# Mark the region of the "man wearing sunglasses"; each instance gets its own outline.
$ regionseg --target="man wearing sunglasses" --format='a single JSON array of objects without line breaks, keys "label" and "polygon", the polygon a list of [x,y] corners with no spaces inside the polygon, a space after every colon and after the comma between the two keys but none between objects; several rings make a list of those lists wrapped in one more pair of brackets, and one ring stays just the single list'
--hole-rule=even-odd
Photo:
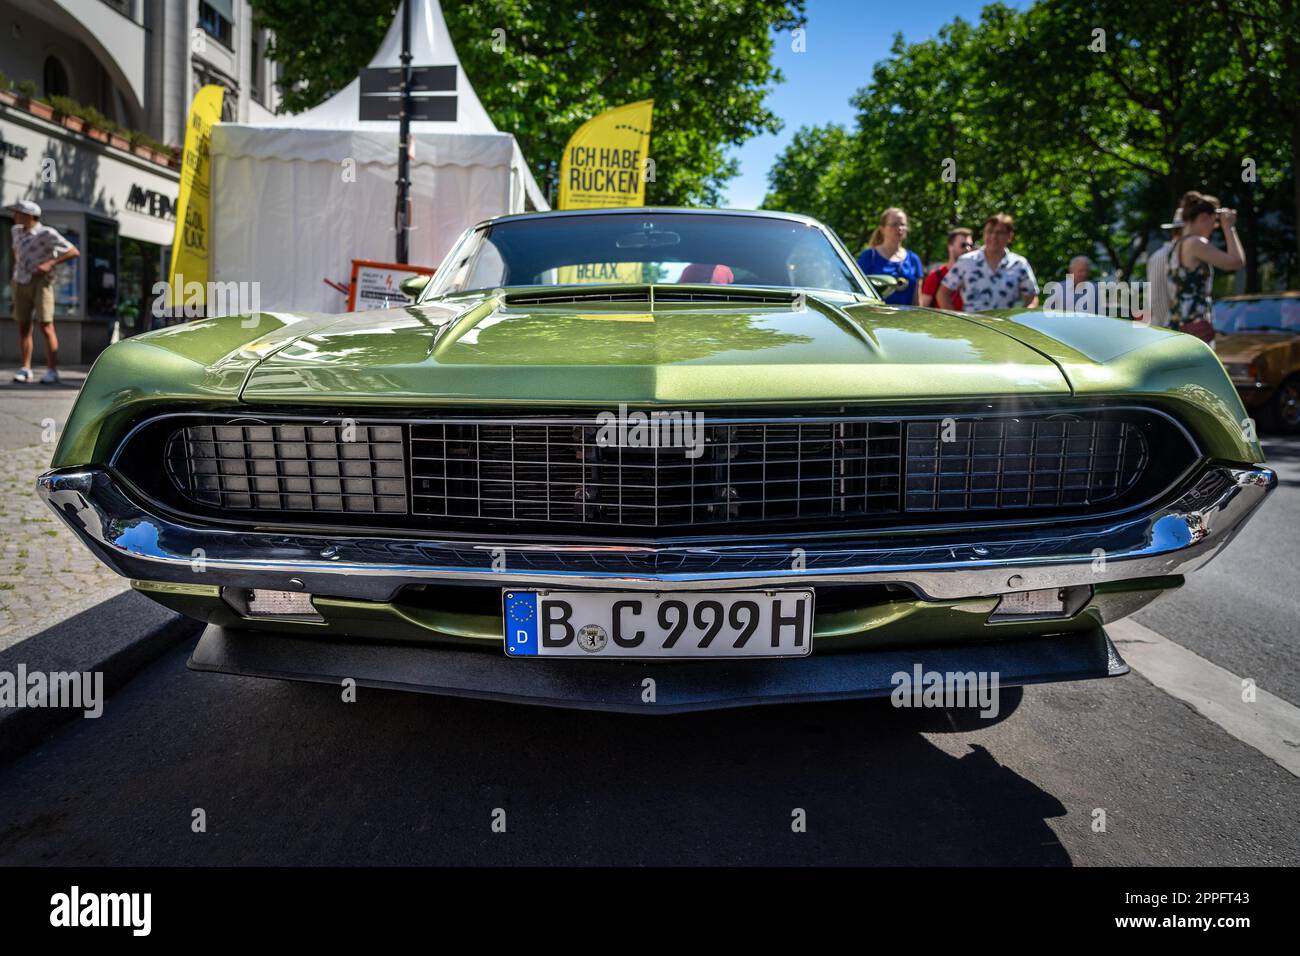
[{"label": "man wearing sunglasses", "polygon": [[[921,289],[920,303],[921,307],[930,307],[934,304],[940,284],[950,269],[961,255],[973,249],[973,234],[971,228],[957,227],[949,231],[947,242],[947,262],[931,270],[924,278]],[[961,292],[953,292],[953,311],[963,311]]]}]

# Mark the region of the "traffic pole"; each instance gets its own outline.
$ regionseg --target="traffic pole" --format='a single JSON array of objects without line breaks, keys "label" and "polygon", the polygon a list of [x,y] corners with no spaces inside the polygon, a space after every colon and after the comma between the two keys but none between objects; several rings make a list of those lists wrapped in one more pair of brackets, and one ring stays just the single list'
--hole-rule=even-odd
[{"label": "traffic pole", "polygon": [[409,262],[408,238],[410,203],[410,145],[411,81],[411,25],[410,0],[402,0],[402,50],[401,54],[402,76],[397,192],[396,229],[396,263],[405,264]]}]

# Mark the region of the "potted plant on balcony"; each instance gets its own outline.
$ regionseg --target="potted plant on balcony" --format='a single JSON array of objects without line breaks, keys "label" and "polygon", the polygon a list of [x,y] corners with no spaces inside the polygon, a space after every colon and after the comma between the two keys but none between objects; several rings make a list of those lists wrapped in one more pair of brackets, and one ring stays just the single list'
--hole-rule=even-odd
[{"label": "potted plant on balcony", "polygon": [[84,109],[80,104],[68,97],[62,96],[52,96],[49,104],[53,107],[57,119],[64,127],[74,132],[82,132],[86,124],[83,115]]},{"label": "potted plant on balcony", "polygon": [[110,140],[108,130],[111,123],[103,114],[93,107],[85,107],[82,112],[85,123],[85,133],[91,138],[102,143],[106,143]]},{"label": "potted plant on balcony", "polygon": [[0,103],[11,106],[16,103],[16,97],[12,89],[12,82],[2,73],[0,73]]},{"label": "potted plant on balcony", "polygon": [[150,153],[150,159],[157,164],[164,166],[170,166],[172,157],[171,148],[165,144],[148,136],[145,141]]},{"label": "potted plant on balcony", "polygon": [[18,83],[16,88],[23,105],[29,113],[43,119],[52,120],[54,115],[54,109],[48,104],[37,97],[37,85],[32,80],[23,80]]},{"label": "potted plant on balcony", "polygon": [[138,156],[145,159],[152,159],[152,151],[148,144],[149,137],[144,132],[137,130],[131,130],[129,133],[129,140],[133,153]]},{"label": "potted plant on balcony", "polygon": [[128,131],[118,124],[110,121],[108,129],[109,133],[109,144],[117,148],[128,152],[132,149]]}]

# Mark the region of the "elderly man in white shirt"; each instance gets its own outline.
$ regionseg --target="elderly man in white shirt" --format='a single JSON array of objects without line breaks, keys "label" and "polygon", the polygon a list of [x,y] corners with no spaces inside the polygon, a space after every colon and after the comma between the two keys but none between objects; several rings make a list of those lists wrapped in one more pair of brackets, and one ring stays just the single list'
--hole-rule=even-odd
[{"label": "elderly man in white shirt", "polygon": [[5,208],[14,213],[16,224],[12,229],[13,263],[12,287],[14,316],[18,326],[21,367],[14,376],[14,382],[31,383],[34,379],[30,366],[33,352],[33,323],[40,323],[46,346],[47,371],[41,381],[45,384],[58,383],[57,358],[58,342],[54,327],[53,267],[78,256],[80,251],[54,229],[40,223],[41,207],[31,200],[20,200]]}]

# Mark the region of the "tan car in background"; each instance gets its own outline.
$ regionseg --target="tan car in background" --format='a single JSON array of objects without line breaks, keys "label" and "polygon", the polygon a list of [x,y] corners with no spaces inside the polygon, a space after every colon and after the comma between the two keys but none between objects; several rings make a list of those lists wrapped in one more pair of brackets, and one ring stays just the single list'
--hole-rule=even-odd
[{"label": "tan car in background", "polygon": [[1238,295],[1223,298],[1214,303],[1215,348],[1247,408],[1264,428],[1291,434],[1300,432],[1300,291]]}]

